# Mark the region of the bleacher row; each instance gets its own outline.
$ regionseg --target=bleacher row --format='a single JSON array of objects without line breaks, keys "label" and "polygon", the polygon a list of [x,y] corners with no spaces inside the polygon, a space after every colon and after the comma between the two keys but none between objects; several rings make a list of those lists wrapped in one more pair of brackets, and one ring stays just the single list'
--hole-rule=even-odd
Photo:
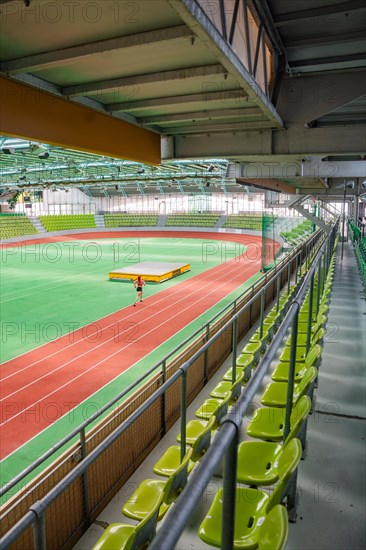
[{"label": "bleacher row", "polygon": [[40,221],[46,230],[51,232],[54,231],[74,229],[95,228],[96,224],[94,215],[88,214],[77,214],[73,215],[51,215],[39,216]]},{"label": "bleacher row", "polygon": [[158,215],[147,215],[143,214],[139,215],[121,214],[104,214],[105,227],[113,228],[120,227],[153,226],[157,226]]},{"label": "bleacher row", "polygon": [[166,219],[165,226],[204,227],[214,227],[221,215],[211,214],[204,214],[184,214],[168,215]]},{"label": "bleacher row", "polygon": [[222,227],[229,228],[248,229],[258,231],[262,231],[262,215],[250,214],[246,215],[230,215]]},{"label": "bleacher row", "polygon": [[306,220],[294,228],[290,231],[282,231],[280,234],[286,243],[291,246],[299,244],[299,239],[304,235],[309,232],[312,226],[312,222],[310,220]]},{"label": "bleacher row", "polygon": [[353,244],[362,281],[366,290],[366,237],[361,238],[361,231],[350,219],[348,223],[351,235],[351,239]]},{"label": "bleacher row", "polygon": [[[290,358],[290,336],[271,375],[272,381],[266,388],[261,398],[262,407],[256,410],[245,432],[254,440],[240,442],[238,448],[234,548],[258,548],[264,550],[279,550],[285,547],[288,530],[288,508],[294,505],[295,495],[289,488],[305,449],[306,420],[312,409],[312,399],[322,353],[328,309],[334,273],[335,256],[334,251],[326,278],[320,283],[315,275],[311,315],[309,314],[310,296],[308,291],[299,313],[294,387],[289,432],[285,440],[284,429]],[[183,490],[192,471],[204,455],[230,407],[234,405],[261,359],[288,309],[301,282],[301,278],[296,286],[290,286],[281,296],[279,301],[267,315],[262,328],[257,330],[244,347],[236,362],[235,374],[231,367],[195,413],[195,418],[186,423],[186,443],[188,450],[181,460],[181,445],[170,446],[152,468],[158,478],[144,480],[122,506],[122,514],[137,521],[137,525],[111,523],[92,549],[105,550],[110,548],[129,549],[146,548],[154,538],[158,523]],[[221,488],[216,494],[207,515],[202,520],[197,533],[204,542],[216,547],[221,547],[223,492]],[[311,317],[310,343],[307,348],[308,326]],[[301,269],[303,276],[307,269],[304,264]],[[182,440],[179,433],[176,441]]]},{"label": "bleacher row", "polygon": [[[50,232],[75,229],[93,228],[97,227],[94,215],[88,214],[66,214],[62,215],[42,215],[38,217],[46,230]],[[35,234],[39,232],[33,225],[31,221],[24,215],[5,214],[0,217],[1,240],[17,236]],[[157,226],[159,216],[150,214],[104,214],[105,228]],[[214,227],[220,218],[220,214],[211,214],[204,213],[200,214],[176,214],[167,216],[165,222],[165,226],[171,227],[175,226],[188,227]],[[258,231],[262,231],[262,216],[258,214],[245,214],[241,215],[229,215],[223,227],[228,228],[246,229]],[[296,236],[294,231],[293,235],[294,241]]]},{"label": "bleacher row", "polygon": [[24,215],[19,215],[9,214],[0,214],[0,239],[8,239],[13,237],[26,235],[37,234],[39,230],[37,230],[29,219],[29,218]]}]

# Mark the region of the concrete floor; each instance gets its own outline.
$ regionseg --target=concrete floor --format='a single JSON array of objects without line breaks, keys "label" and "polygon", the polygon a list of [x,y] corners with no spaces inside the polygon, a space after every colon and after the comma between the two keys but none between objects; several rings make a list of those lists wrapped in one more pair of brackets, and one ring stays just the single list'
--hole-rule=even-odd
[{"label": "concrete floor", "polygon": [[286,550],[360,550],[366,547],[365,525],[366,511],[366,450],[365,441],[366,399],[365,382],[366,360],[366,304],[354,254],[350,244],[345,244],[343,261],[341,261],[341,245],[338,246],[336,267],[323,354],[320,368],[315,410],[308,420],[308,453],[305,461],[301,461],[298,472],[299,500],[297,523],[290,526]]},{"label": "concrete floor", "polygon": [[[307,439],[308,451],[306,459],[300,463],[298,471],[298,487],[299,501],[297,522],[290,525],[286,550],[360,550],[366,547],[365,529],[366,503],[365,497],[366,463],[365,428],[366,304],[351,244],[345,244],[343,262],[340,261],[340,246],[338,247],[336,268],[319,379],[314,412],[309,418]],[[175,436],[181,429],[178,421],[97,519],[102,522],[136,523],[121,515],[121,506],[143,479],[155,476],[151,468],[167,447],[175,443]],[[208,487],[205,494],[175,548],[179,550],[203,550],[211,548],[201,541],[196,533],[201,522],[208,510],[215,494],[222,484],[221,477],[214,477]],[[214,387],[230,364],[230,357],[188,409],[187,419],[194,418],[194,412]],[[94,523],[76,545],[74,550],[89,550],[102,534],[103,527]],[[267,374],[254,401],[258,403],[265,387],[271,378]],[[248,419],[243,423],[243,438],[246,425]]]}]

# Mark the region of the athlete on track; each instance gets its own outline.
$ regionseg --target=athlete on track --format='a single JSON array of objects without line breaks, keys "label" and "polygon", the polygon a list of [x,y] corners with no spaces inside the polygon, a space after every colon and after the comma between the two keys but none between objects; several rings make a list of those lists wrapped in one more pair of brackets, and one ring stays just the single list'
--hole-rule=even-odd
[{"label": "athlete on track", "polygon": [[142,298],[143,292],[143,287],[146,283],[145,282],[142,278],[141,275],[138,275],[136,280],[134,282],[134,288],[135,286],[137,292],[135,302],[132,306],[136,307],[136,302],[141,301],[139,302],[143,302]]}]

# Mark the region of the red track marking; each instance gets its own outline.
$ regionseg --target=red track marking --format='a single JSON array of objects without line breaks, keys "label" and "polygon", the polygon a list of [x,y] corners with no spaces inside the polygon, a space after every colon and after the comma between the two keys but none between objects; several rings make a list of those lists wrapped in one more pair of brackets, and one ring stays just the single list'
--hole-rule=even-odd
[{"label": "red track marking", "polygon": [[[0,435],[1,445],[1,458],[5,457],[108,383],[199,316],[259,271],[260,255],[253,260],[244,262],[243,258],[230,260],[146,299],[135,308],[129,307],[107,316],[76,331],[2,364],[1,419]],[[195,238],[233,241],[260,246],[260,237],[214,233],[150,232],[129,232],[97,233],[67,236],[72,239],[121,238],[140,237]],[[65,237],[57,236],[57,241],[66,241]],[[49,239],[40,239],[35,242],[49,242]],[[29,241],[17,244],[27,245]]]}]

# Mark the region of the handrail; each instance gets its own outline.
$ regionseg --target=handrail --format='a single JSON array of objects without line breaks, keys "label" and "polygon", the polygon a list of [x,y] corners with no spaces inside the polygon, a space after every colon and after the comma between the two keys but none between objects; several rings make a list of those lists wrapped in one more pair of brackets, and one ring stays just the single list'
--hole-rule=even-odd
[{"label": "handrail", "polygon": [[[87,427],[101,416],[105,412],[145,380],[156,370],[166,364],[167,360],[171,358],[201,333],[203,333],[217,319],[224,316],[232,307],[236,312],[237,303],[242,300],[248,295],[254,292],[256,287],[264,283],[262,278],[225,306],[216,314],[184,340],[180,343],[147,371],[133,382],[124,390],[103,406],[91,416],[57,443],[8,482],[3,485],[0,489],[0,498],[3,496],[55,453],[63,447],[76,436],[81,434]],[[275,265],[271,273],[277,276],[288,264],[300,254],[299,248],[305,243],[307,247],[318,234],[316,231],[308,241],[300,244],[287,256],[278,264]],[[264,277],[265,284],[261,289],[266,288],[272,280],[272,278],[267,283],[267,272]],[[252,299],[245,304],[250,306]]]},{"label": "handrail", "polygon": [[[182,377],[183,382],[187,372],[197,358],[203,354],[230,326],[237,322],[239,315],[244,312],[258,295],[255,295],[247,302],[195,353],[165,382],[139,407],[111,433],[61,480],[40,500],[33,504],[28,511],[4,536],[0,541],[1,548],[6,549],[33,523],[35,531],[35,537],[37,550],[42,550],[46,549],[45,530],[45,521],[44,517],[46,509],[75,481],[84,474],[92,463],[136,420],[177,380]],[[261,293],[273,282],[272,278],[260,289]],[[287,266],[287,262],[277,273],[277,278]],[[320,246],[319,250],[324,247],[329,237],[328,235]],[[258,372],[263,372],[262,364]],[[252,383],[248,387],[251,393]],[[280,330],[284,331],[282,323]],[[33,518],[29,512],[34,512]],[[270,356],[274,357],[270,349]],[[292,261],[297,254],[291,258]],[[267,359],[266,364],[270,365]],[[181,386],[185,388],[185,383]]]},{"label": "handrail", "polygon": [[[338,221],[330,233],[321,245],[313,262],[302,283],[295,300],[293,300],[277,332],[276,337],[253,377],[246,387],[245,391],[239,398],[224,420],[217,435],[198,465],[194,469],[182,494],[174,505],[168,512],[164,523],[155,536],[149,548],[153,550],[170,550],[174,548],[189,519],[202,496],[203,490],[208,484],[217,467],[233,443],[237,443],[238,436],[244,416],[256,393],[271,363],[276,358],[276,353],[282,342],[284,337],[297,315],[309,285],[314,275],[318,264],[326,250],[327,244],[331,243],[338,226]],[[225,498],[225,479],[226,475],[230,476],[230,468],[224,471],[224,500]],[[231,544],[226,546],[223,540],[221,548],[232,548]],[[236,474],[234,474],[233,478],[236,483]],[[235,492],[231,495],[235,500]],[[234,517],[230,518],[234,522]]]}]

